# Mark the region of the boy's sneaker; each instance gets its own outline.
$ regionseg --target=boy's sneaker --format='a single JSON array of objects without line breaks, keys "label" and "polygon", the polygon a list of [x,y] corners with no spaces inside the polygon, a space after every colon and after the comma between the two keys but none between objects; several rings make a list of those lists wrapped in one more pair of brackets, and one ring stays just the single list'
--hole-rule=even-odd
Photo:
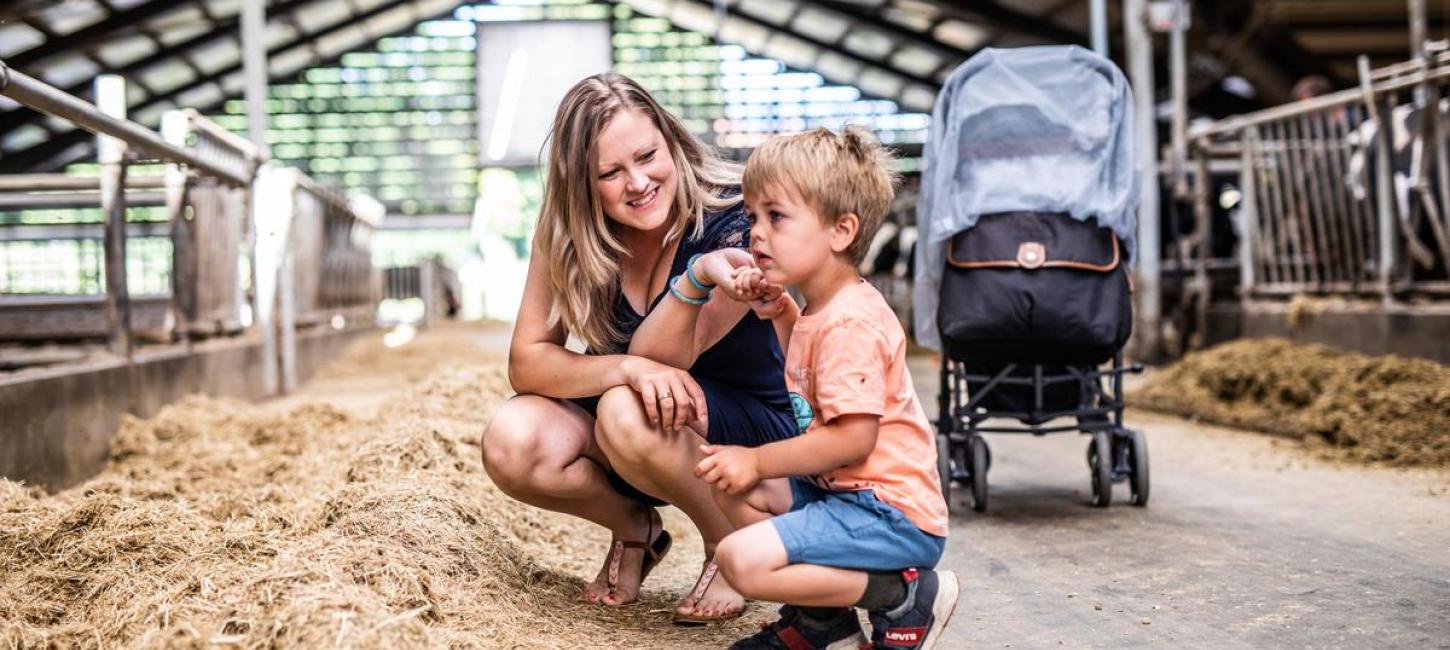
[{"label": "boy's sneaker", "polygon": [[956,575],[950,571],[938,572],[930,570],[920,572],[915,569],[903,570],[903,578],[907,584],[907,596],[903,603],[894,609],[869,612],[869,618],[873,629],[872,640],[874,648],[928,650],[936,644],[955,608],[958,599],[959,585]]},{"label": "boy's sneaker", "polygon": [[842,608],[840,614],[830,619],[821,620],[806,616],[797,607],[785,605],[780,608],[780,619],[772,623],[762,625],[760,632],[735,642],[730,646],[731,650],[751,650],[774,649],[797,650],[861,650],[872,646],[865,636],[854,610],[849,608]]}]

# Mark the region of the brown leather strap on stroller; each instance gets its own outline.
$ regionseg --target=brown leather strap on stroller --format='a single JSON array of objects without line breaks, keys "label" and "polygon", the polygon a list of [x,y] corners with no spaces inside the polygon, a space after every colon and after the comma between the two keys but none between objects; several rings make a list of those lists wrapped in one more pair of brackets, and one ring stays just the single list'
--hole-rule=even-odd
[{"label": "brown leather strap on stroller", "polygon": [[953,245],[955,238],[949,239],[947,243],[947,260],[952,267],[964,269],[1014,268],[1030,270],[1041,268],[1065,268],[1104,273],[1109,272],[1117,268],[1121,261],[1120,247],[1117,237],[1111,237],[1112,257],[1106,264],[1093,264],[1088,262],[1067,260],[1050,260],[1044,245],[1038,242],[1023,242],[1019,245],[1016,257],[1012,259],[961,261],[954,256]]}]

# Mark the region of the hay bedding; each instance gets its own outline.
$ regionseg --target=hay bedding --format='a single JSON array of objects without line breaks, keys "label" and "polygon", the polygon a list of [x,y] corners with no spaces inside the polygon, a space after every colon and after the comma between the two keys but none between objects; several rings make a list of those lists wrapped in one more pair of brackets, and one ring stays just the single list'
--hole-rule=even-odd
[{"label": "hay bedding", "polygon": [[1156,375],[1148,385],[1128,396],[1133,405],[1300,439],[1330,457],[1403,466],[1450,467],[1450,367],[1430,361],[1392,356],[1372,357],[1317,345],[1296,344],[1287,340],[1270,338],[1236,341],[1190,355]]},{"label": "hay bedding", "polygon": [[[643,603],[617,610],[575,601],[587,577],[592,577],[603,557],[607,533],[566,517],[541,512],[510,500],[490,484],[480,465],[476,435],[509,391],[501,364],[455,364],[443,366],[369,415],[312,402],[279,414],[241,402],[195,397],[170,406],[152,420],[126,419],[114,443],[113,463],[104,473],[80,487],[52,496],[0,479],[0,648],[104,647],[560,647],[720,647],[750,630],[771,612],[758,604],[744,621],[702,630],[671,627],[667,613],[699,571],[698,538],[690,536],[677,512],[666,513],[670,526],[688,540],[646,584]],[[459,346],[442,346],[456,360]]]}]

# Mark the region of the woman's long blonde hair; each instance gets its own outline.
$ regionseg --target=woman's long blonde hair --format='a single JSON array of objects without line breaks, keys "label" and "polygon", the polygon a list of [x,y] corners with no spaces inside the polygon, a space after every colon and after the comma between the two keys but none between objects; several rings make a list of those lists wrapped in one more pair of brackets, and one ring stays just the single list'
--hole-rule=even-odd
[{"label": "woman's long blonde hair", "polygon": [[553,297],[549,319],[550,328],[562,321],[566,329],[596,350],[610,349],[625,339],[614,319],[614,305],[620,290],[620,259],[630,254],[616,234],[617,224],[606,216],[596,190],[597,139],[607,124],[622,111],[633,110],[649,117],[663,135],[676,168],[677,188],[673,203],[673,222],[664,240],[666,246],[686,232],[701,233],[704,211],[722,209],[741,201],[738,195],[724,196],[727,189],[740,185],[741,167],[727,161],[688,132],[680,120],[663,109],[648,92],[630,78],[614,73],[603,73],[584,78],[569,90],[556,112],[550,137],[547,178],[536,239],[538,253],[544,255]]}]

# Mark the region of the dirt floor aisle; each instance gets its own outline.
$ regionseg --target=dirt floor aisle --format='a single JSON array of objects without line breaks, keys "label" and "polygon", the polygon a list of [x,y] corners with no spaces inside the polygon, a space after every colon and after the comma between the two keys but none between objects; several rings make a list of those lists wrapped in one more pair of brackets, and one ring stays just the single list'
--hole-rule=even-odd
[{"label": "dirt floor aisle", "polygon": [[646,583],[641,603],[620,609],[576,602],[585,580],[594,576],[608,549],[608,534],[598,528],[520,505],[493,488],[481,468],[478,438],[488,417],[509,393],[503,363],[508,333],[505,326],[442,325],[394,349],[383,345],[383,333],[370,334],[293,396],[260,405],[194,396],[171,406],[151,420],[127,420],[116,437],[112,463],[101,475],[76,488],[51,496],[0,479],[0,648],[224,647],[273,648],[721,647],[752,630],[773,612],[757,606],[735,623],[704,629],[677,628],[668,623],[673,603],[691,588],[703,560],[698,536],[678,511],[666,510],[666,526],[678,536],[675,548]]}]

